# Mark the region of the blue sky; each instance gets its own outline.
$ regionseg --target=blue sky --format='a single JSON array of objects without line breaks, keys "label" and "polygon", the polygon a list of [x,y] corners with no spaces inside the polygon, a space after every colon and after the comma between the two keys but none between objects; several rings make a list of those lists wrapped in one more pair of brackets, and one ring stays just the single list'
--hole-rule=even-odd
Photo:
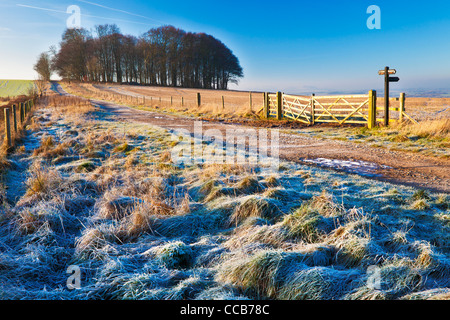
[{"label": "blue sky", "polygon": [[[410,1],[397,0],[283,1],[219,1],[203,0],[199,1],[87,0],[0,0],[0,79],[32,79],[36,77],[32,67],[39,53],[58,43],[65,28],[69,14],[65,13],[70,4],[81,8],[81,26],[89,30],[97,24],[116,23],[124,34],[140,35],[152,27],[170,24],[188,31],[209,33],[223,41],[239,57],[245,75],[237,89],[248,90],[280,90],[292,93],[303,93],[335,91],[356,92],[382,88],[382,77],[377,75],[377,71],[387,65],[397,69],[401,82],[394,85],[396,89],[422,88],[427,89],[450,88],[450,0]],[[381,8],[381,30],[368,30],[366,23],[369,16],[366,11],[371,4]]]}]

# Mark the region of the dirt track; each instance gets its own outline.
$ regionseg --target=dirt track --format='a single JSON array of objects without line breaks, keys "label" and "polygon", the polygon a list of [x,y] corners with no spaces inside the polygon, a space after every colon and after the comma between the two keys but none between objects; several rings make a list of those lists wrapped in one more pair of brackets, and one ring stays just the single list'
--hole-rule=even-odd
[{"label": "dirt track", "polygon": [[[368,147],[361,144],[356,144],[351,142],[321,139],[300,135],[280,133],[280,155],[282,159],[310,164],[307,160],[321,158],[351,161],[361,161],[378,164],[380,166],[372,173],[376,173],[371,178],[383,181],[426,189],[437,192],[450,193],[450,161],[416,154],[385,149]],[[199,119],[194,119],[138,110],[123,106],[101,101],[92,101],[107,111],[113,114],[118,121],[131,121],[151,124],[171,130],[186,129],[193,133],[194,129],[194,123]],[[227,129],[246,128],[245,126],[233,124],[226,124],[218,122],[203,122],[203,130],[216,129],[220,130],[224,136]],[[62,89],[58,88],[60,94]]]}]

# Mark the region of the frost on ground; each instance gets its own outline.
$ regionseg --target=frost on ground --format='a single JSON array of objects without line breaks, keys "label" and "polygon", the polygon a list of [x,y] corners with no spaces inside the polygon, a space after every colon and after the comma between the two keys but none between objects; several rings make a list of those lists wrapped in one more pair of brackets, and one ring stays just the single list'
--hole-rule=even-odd
[{"label": "frost on ground", "polygon": [[[175,165],[171,160],[170,151],[180,140],[167,131],[151,126],[119,122],[98,110],[82,115],[65,114],[44,107],[35,114],[37,121],[22,146],[11,156],[9,170],[4,174],[2,196],[3,206],[0,215],[0,299],[409,299],[450,298],[450,197],[374,181],[355,175],[286,162],[276,172],[253,166],[208,164],[187,166]],[[71,264],[81,267],[81,289],[71,291],[66,287],[67,269]],[[373,285],[374,268],[378,277]]]},{"label": "frost on ground", "polygon": [[346,172],[353,173],[363,176],[371,177],[380,176],[375,172],[380,168],[390,168],[387,166],[382,166],[377,164],[358,160],[352,161],[339,160],[335,159],[317,158],[318,159],[306,160],[303,161],[307,163],[312,163],[317,165],[321,167],[334,168],[341,170]]}]

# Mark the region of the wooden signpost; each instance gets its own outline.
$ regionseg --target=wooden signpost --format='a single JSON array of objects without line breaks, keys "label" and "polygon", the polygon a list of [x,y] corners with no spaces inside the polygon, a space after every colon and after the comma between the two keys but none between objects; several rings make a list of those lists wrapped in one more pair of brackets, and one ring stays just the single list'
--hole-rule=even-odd
[{"label": "wooden signpost", "polygon": [[379,75],[384,75],[385,77],[385,95],[384,116],[384,124],[386,127],[389,126],[389,83],[392,82],[399,82],[400,79],[397,77],[390,77],[390,75],[395,75],[397,71],[395,69],[391,69],[387,66],[384,70],[379,70]]}]

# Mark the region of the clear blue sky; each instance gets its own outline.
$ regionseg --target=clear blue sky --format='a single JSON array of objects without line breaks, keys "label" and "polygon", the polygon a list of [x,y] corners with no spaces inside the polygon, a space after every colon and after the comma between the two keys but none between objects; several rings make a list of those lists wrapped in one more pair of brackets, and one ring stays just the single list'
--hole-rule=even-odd
[{"label": "clear blue sky", "polygon": [[[32,67],[39,53],[58,43],[66,26],[68,5],[80,6],[82,17],[81,26],[91,30],[96,24],[116,23],[124,34],[139,35],[151,28],[166,24],[170,24],[188,31],[209,33],[223,41],[240,59],[245,75],[237,89],[248,90],[280,90],[293,93],[304,93],[328,91],[363,91],[382,88],[382,80],[377,71],[387,65],[397,69],[401,82],[395,85],[397,89],[420,88],[450,88],[450,0],[410,1],[397,0],[283,1],[229,1],[131,0],[82,0],[0,0],[0,79],[32,79],[36,77]],[[381,30],[368,30],[366,23],[370,15],[365,12],[370,5],[378,5],[381,10]]]}]

